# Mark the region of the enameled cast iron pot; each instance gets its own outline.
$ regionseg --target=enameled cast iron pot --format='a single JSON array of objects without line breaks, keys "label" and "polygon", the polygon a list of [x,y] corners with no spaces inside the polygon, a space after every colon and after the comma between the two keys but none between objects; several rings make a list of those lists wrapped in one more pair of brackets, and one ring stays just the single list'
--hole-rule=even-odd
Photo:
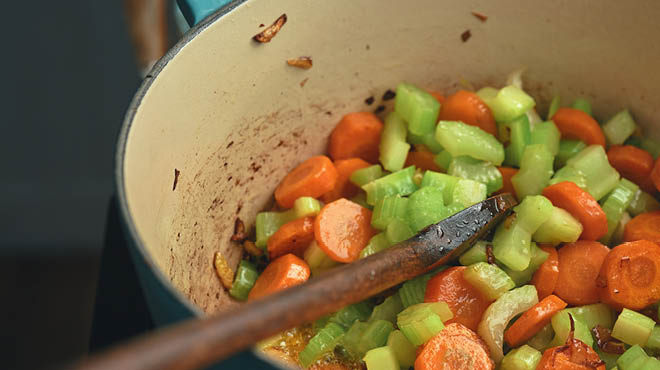
[{"label": "enameled cast iron pot", "polygon": [[[116,175],[120,207],[135,262],[153,315],[159,325],[238,306],[221,287],[212,265],[213,254],[220,250],[234,268],[240,259],[240,248],[229,241],[237,216],[251,228],[256,214],[270,203],[273,190],[286,173],[305,158],[325,151],[327,135],[345,112],[376,109],[384,92],[403,80],[449,94],[469,82],[477,88],[486,85],[501,86],[509,72],[526,65],[525,89],[537,98],[539,112],[545,113],[550,96],[560,92],[565,103],[580,95],[592,100],[596,117],[602,119],[628,106],[641,126],[657,138],[660,113],[660,3],[655,0],[548,1],[432,0],[396,1],[370,0],[232,0],[182,0],[184,12],[196,24],[155,66],[138,91],[125,118],[118,145]],[[258,44],[250,38],[285,12],[289,20],[271,43]],[[235,359],[245,367],[271,366],[248,351]],[[289,67],[285,60],[310,55],[314,66],[308,70]],[[484,23],[471,14],[473,10],[489,17]],[[472,36],[464,42],[460,36],[468,29]],[[372,95],[377,101],[369,107],[364,101]]]}]

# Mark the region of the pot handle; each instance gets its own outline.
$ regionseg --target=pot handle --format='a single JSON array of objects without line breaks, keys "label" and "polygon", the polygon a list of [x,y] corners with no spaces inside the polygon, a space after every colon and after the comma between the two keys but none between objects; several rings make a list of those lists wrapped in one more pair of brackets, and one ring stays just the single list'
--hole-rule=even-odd
[{"label": "pot handle", "polygon": [[209,15],[225,6],[231,2],[231,0],[177,0],[178,5],[187,22],[191,27],[198,23]]}]

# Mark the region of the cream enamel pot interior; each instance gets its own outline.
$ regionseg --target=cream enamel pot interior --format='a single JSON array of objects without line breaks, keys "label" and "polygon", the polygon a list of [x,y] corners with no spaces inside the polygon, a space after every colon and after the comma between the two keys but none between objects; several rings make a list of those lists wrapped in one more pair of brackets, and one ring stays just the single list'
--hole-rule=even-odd
[{"label": "cream enamel pot interior", "polygon": [[[220,250],[234,268],[240,259],[240,248],[229,241],[237,216],[252,229],[256,213],[269,205],[274,188],[285,174],[306,157],[324,152],[328,134],[345,112],[376,109],[384,92],[404,80],[430,89],[451,93],[468,81],[474,86],[501,86],[509,72],[522,66],[529,67],[524,77],[525,88],[537,99],[539,112],[545,113],[550,96],[560,92],[565,103],[580,95],[591,99],[596,117],[602,119],[627,106],[640,125],[657,137],[660,120],[660,22],[660,2],[652,0],[629,2],[609,0],[596,3],[572,1],[460,1],[438,0],[398,1],[236,0],[198,24],[155,66],[136,95],[126,117],[118,145],[117,184],[122,215],[140,277],[156,322],[164,324],[194,315],[217,312],[236,306],[221,286],[213,270],[212,256]],[[284,12],[289,20],[272,42],[262,45],[251,40],[261,23],[269,25]],[[314,65],[309,71],[290,67],[284,61],[300,56],[312,56]],[[483,23],[471,14],[473,10],[489,16]],[[368,107],[363,100],[375,95],[376,104]],[[472,37],[463,43],[460,35],[469,29]]]}]

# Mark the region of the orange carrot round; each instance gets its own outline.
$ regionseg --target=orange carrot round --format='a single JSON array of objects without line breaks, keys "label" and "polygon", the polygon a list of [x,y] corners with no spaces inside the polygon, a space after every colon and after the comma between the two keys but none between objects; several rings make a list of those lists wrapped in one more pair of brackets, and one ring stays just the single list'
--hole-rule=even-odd
[{"label": "orange carrot round", "polygon": [[283,255],[290,253],[302,257],[305,250],[314,239],[314,217],[304,217],[289,222],[283,225],[272,235],[267,239],[267,249],[271,260]]},{"label": "orange carrot round", "polygon": [[567,306],[567,303],[562,300],[558,297],[554,295],[549,295],[521,315],[504,333],[504,340],[512,347],[516,347],[521,345],[532,337],[551,321],[552,316]]},{"label": "orange carrot round", "polygon": [[461,121],[469,125],[476,126],[496,137],[497,133],[497,127],[492,113],[489,107],[474,93],[463,90],[460,90],[454,94],[447,97],[442,104],[439,116],[439,120],[450,121]]},{"label": "orange carrot round", "polygon": [[378,163],[380,137],[383,125],[379,118],[375,114],[368,112],[357,112],[347,114],[341,119],[330,135],[328,149],[329,155],[335,160],[359,157],[370,163]]},{"label": "orange carrot round", "polygon": [[579,241],[565,245],[558,250],[559,273],[554,293],[563,300],[572,305],[582,305],[599,303],[599,291],[596,285],[596,280],[599,274],[603,262],[610,250],[604,245],[595,241]]},{"label": "orange carrot round", "polygon": [[324,156],[316,156],[308,159],[292,170],[281,182],[275,190],[275,198],[279,206],[287,209],[292,207],[296,199],[303,196],[308,196],[316,198],[326,193],[334,188],[338,177],[337,171],[328,157]]},{"label": "orange carrot round", "polygon": [[429,280],[426,287],[424,302],[446,302],[455,316],[446,323],[459,323],[472,330],[476,330],[485,310],[492,302],[477,289],[469,283],[463,277],[466,266],[459,266],[449,268],[439,273]]},{"label": "orange carrot round", "polygon": [[597,240],[606,234],[608,230],[606,215],[599,204],[590,194],[583,190],[574,183],[565,181],[547,187],[543,190],[542,194],[552,202],[554,206],[563,208],[576,218],[583,225],[583,231],[579,239],[588,240]]},{"label": "orange carrot round", "polygon": [[612,249],[608,256],[604,260],[598,276],[597,283],[601,300],[619,311],[624,308],[640,310],[660,300],[660,246],[650,241],[644,240],[624,243]]},{"label": "orange carrot round", "polygon": [[434,159],[435,155],[427,149],[421,146],[416,146],[416,151],[410,151],[407,156],[404,167],[407,167],[413,165],[417,168],[424,170],[429,170],[437,172],[443,172],[441,168],[437,165]]},{"label": "orange carrot round", "polygon": [[369,163],[360,158],[348,158],[350,159],[336,160],[334,164],[338,174],[337,180],[333,189],[321,196],[321,200],[326,203],[331,202],[340,198],[350,198],[358,194],[360,189],[357,186],[350,182],[350,176],[356,170],[370,166]]},{"label": "orange carrot round", "polygon": [[608,159],[610,163],[622,176],[638,185],[645,191],[652,194],[657,191],[650,177],[654,164],[653,156],[647,151],[631,145],[625,145],[623,146],[611,146],[607,153]]},{"label": "orange carrot round", "polygon": [[307,264],[301,259],[292,254],[286,254],[270,262],[265,269],[257,279],[248,296],[248,300],[252,300],[269,295],[295,285],[305,282],[310,277],[310,270]]},{"label": "orange carrot round", "polygon": [[558,254],[555,248],[546,246],[540,246],[540,249],[548,253],[548,257],[535,273],[532,278],[531,283],[536,287],[538,296],[539,299],[543,299],[551,294],[555,289],[559,274],[559,267]]},{"label": "orange carrot round", "polygon": [[518,174],[518,169],[509,167],[497,167],[502,176],[503,184],[502,188],[495,193],[496,194],[509,193],[516,197],[515,189],[513,186],[511,179],[517,172]]},{"label": "orange carrot round", "polygon": [[606,143],[604,133],[596,120],[586,113],[577,109],[563,107],[558,109],[552,119],[561,134],[562,138],[582,140],[589,145],[600,145],[605,146]]},{"label": "orange carrot round", "polygon": [[654,166],[651,172],[650,177],[656,189],[656,190],[660,191],[660,156],[655,162]]},{"label": "orange carrot round", "polygon": [[414,370],[457,370],[462,369],[485,370],[491,370],[496,367],[490,357],[488,348],[478,335],[473,331],[458,323],[451,323],[435,336],[426,343],[420,353],[417,357],[414,366]]},{"label": "orange carrot round", "polygon": [[336,261],[344,263],[352,262],[358,259],[360,251],[367,245],[371,237],[376,234],[376,230],[371,227],[371,218],[372,214],[370,210],[343,198],[330,203],[324,206],[316,217],[314,225],[314,231],[315,239],[321,249],[331,258]]},{"label": "orange carrot round", "polygon": [[639,240],[648,240],[660,245],[660,211],[641,213],[629,221],[624,227],[623,240],[625,242],[629,242]]}]

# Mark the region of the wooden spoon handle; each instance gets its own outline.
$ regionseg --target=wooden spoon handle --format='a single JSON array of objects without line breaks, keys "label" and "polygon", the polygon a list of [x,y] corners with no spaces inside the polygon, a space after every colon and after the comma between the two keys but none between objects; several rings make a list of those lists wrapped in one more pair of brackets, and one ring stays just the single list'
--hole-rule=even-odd
[{"label": "wooden spoon handle", "polygon": [[332,270],[305,283],[244,305],[233,311],[202,319],[191,320],[137,339],[126,345],[114,348],[79,365],[76,369],[95,370],[123,369],[128,370],[168,369],[172,370],[193,369],[211,364],[276,333],[317,319],[342,307],[368,298],[384,290],[447,262],[460,254],[506,216],[516,202],[508,193],[490,198],[425,229],[418,235],[382,252]]}]

